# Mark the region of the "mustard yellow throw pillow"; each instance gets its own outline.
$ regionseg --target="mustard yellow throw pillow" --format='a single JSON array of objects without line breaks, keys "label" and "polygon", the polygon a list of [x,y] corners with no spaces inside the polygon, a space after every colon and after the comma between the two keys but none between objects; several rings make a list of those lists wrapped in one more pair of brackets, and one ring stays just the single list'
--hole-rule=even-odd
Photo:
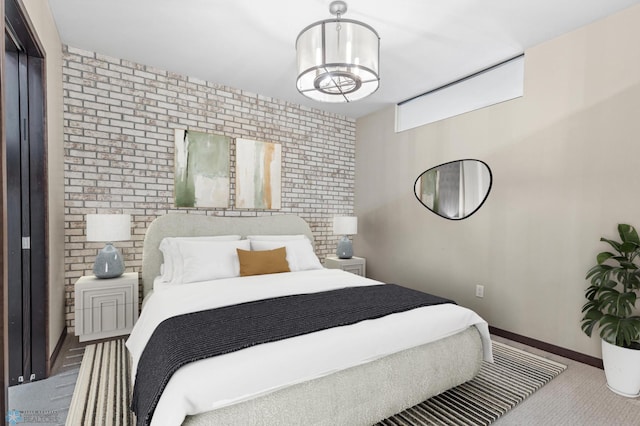
[{"label": "mustard yellow throw pillow", "polygon": [[286,272],[290,272],[289,266],[286,257],[286,247],[281,247],[272,250],[252,251],[237,249],[240,266],[240,276],[245,276]]}]

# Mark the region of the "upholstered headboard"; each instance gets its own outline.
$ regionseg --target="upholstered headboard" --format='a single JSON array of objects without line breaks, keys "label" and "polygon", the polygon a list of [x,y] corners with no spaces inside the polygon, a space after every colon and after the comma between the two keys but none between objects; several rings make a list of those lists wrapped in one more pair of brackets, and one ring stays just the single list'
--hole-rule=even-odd
[{"label": "upholstered headboard", "polygon": [[152,289],[154,280],[160,273],[160,266],[163,261],[162,253],[159,249],[160,242],[166,237],[181,237],[227,235],[242,235],[240,236],[267,234],[272,235],[305,234],[313,242],[313,235],[309,226],[305,220],[295,215],[279,215],[256,217],[222,217],[187,214],[169,214],[157,218],[149,225],[144,240],[142,266],[142,275],[143,293],[145,297]]}]

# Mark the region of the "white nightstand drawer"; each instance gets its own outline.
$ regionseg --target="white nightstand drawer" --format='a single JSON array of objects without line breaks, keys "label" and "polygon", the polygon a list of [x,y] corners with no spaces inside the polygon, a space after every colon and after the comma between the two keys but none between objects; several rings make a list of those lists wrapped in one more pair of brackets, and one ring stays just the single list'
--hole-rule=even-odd
[{"label": "white nightstand drawer", "polygon": [[353,257],[349,259],[341,259],[334,256],[330,256],[325,259],[325,267],[332,269],[339,269],[362,276],[366,276],[366,259],[359,257]]},{"label": "white nightstand drawer", "polygon": [[79,308],[82,319],[82,330],[83,334],[92,334],[101,332],[122,331],[126,334],[127,324],[133,324],[133,310],[125,300],[133,300],[131,293],[131,288],[115,293],[99,291],[101,292],[85,291],[81,293],[84,300],[83,308]]}]

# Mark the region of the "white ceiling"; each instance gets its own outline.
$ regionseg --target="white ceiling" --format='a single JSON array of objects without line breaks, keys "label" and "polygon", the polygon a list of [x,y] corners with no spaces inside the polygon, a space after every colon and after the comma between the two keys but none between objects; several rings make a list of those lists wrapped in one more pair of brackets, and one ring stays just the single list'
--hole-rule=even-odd
[{"label": "white ceiling", "polygon": [[528,48],[640,2],[632,0],[397,0],[390,2],[378,0],[347,0],[349,10],[343,17],[362,21],[374,27],[381,37],[380,60],[380,89],[368,98],[350,104],[329,104],[312,101],[299,94],[295,88],[296,72],[295,40],[301,29],[314,22],[331,18],[327,0],[48,0],[63,43],[75,47],[140,63],[260,94],[356,118],[415,96],[518,55]]}]

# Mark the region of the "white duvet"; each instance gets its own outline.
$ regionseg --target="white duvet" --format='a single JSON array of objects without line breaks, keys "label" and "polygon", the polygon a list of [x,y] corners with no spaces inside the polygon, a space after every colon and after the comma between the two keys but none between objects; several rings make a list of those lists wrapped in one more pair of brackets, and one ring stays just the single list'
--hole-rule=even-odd
[{"label": "white duvet", "polygon": [[[180,368],[168,382],[152,418],[151,426],[180,425],[187,415],[193,415],[254,398],[284,387],[316,378],[371,361],[399,351],[434,341],[457,333],[475,324],[481,334],[485,360],[492,360],[490,340],[487,323],[473,311],[452,303],[421,308],[355,324],[321,331],[297,337],[256,346],[239,351],[195,362]],[[126,344],[132,356],[133,380],[141,354],[155,327],[167,318],[181,314],[235,304],[243,302],[299,293],[310,293],[352,286],[378,285],[382,283],[337,269],[316,270],[234,278],[164,287],[153,292],[146,300],[141,314]]]}]

